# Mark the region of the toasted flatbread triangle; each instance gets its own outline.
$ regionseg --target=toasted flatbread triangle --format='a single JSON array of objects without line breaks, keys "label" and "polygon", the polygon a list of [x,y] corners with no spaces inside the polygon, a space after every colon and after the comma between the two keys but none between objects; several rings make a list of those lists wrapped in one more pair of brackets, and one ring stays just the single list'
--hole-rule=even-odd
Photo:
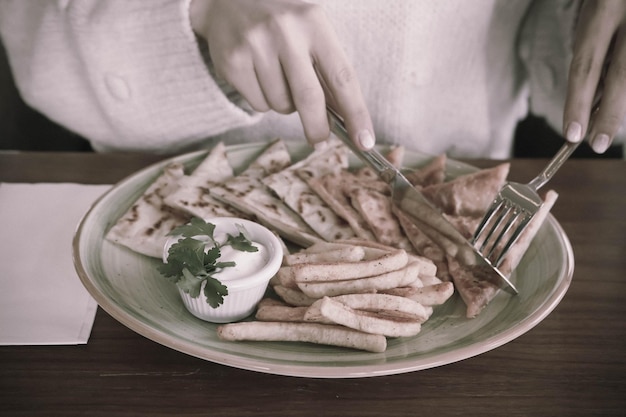
[{"label": "toasted flatbread triangle", "polygon": [[286,145],[282,139],[278,138],[270,142],[268,146],[259,153],[256,157],[240,175],[244,175],[250,177],[262,178],[280,171],[286,168],[292,164],[292,160]]},{"label": "toasted flatbread triangle", "polygon": [[499,290],[498,284],[488,280],[492,274],[477,266],[471,267],[464,266],[454,259],[449,256],[448,263],[449,272],[453,279],[454,284],[457,291],[466,305],[466,317],[471,318],[476,317],[482,310],[495,296]]},{"label": "toasted flatbread triangle", "polygon": [[[467,317],[471,318],[477,316],[482,310],[495,296],[498,292],[499,288],[497,284],[485,280],[481,270],[460,265],[455,260],[449,259],[448,266],[458,292],[464,301],[467,307]],[[499,268],[504,275],[509,276],[519,263],[539,230],[557,199],[558,195],[555,191],[551,190],[544,195],[544,203],[535,215],[524,232],[510,250]]]},{"label": "toasted flatbread triangle", "polygon": [[[383,194],[390,195],[390,189],[388,184],[380,178],[374,169],[368,165],[359,168],[352,172],[355,177],[359,182],[359,185],[368,189],[376,191]],[[401,169],[405,154],[405,148],[402,146],[397,146],[392,148],[385,154],[385,158],[393,165]]]},{"label": "toasted flatbread triangle", "polygon": [[290,163],[291,159],[283,140],[276,140],[269,145],[241,174],[222,184],[210,189],[211,195],[250,215],[254,216],[261,222],[277,231],[283,237],[302,246],[309,246],[321,239],[304,221],[269,190],[262,182],[263,177],[285,169]]},{"label": "toasted flatbread triangle", "polygon": [[474,234],[478,226],[482,220],[482,217],[476,216],[448,215],[450,214],[443,213],[444,218],[456,228],[461,234],[465,238],[469,240]]},{"label": "toasted flatbread triangle", "polygon": [[148,256],[158,258],[162,256],[166,235],[176,227],[187,222],[189,217],[167,210],[163,202],[163,197],[175,191],[178,187],[179,180],[184,176],[183,166],[179,164],[171,164],[165,168],[163,172],[146,190],[141,196],[113,226],[106,235],[106,239],[115,243],[125,246],[134,251]]},{"label": "toasted flatbread triangle", "polygon": [[432,159],[428,164],[418,169],[413,170],[405,174],[406,178],[415,186],[426,187],[431,185],[440,184],[445,181],[446,174],[445,170],[446,166],[447,158],[446,154],[441,154]]},{"label": "toasted flatbread triangle", "polygon": [[376,238],[380,243],[409,251],[413,251],[411,244],[403,232],[401,227],[392,211],[392,204],[389,197],[378,192],[360,187],[355,186],[348,191],[351,202],[353,206],[361,215]]},{"label": "toasted flatbread triangle", "polygon": [[446,258],[445,251],[425,233],[418,226],[407,214],[395,206],[392,206],[392,210],[398,219],[399,223],[408,239],[411,243],[417,254],[427,257],[434,261],[440,261]]},{"label": "toasted flatbread triangle", "polygon": [[420,255],[429,259],[436,265],[436,276],[443,281],[452,281],[448,268],[448,264],[446,252],[440,244],[434,240],[417,225],[415,221],[395,206],[393,206],[394,212],[405,234],[415,250],[416,254]]},{"label": "toasted flatbread triangle", "polygon": [[225,145],[221,142],[214,146],[203,160],[190,175],[182,177],[179,181],[178,189],[164,198],[164,203],[175,210],[205,219],[213,217],[225,216],[230,217],[245,217],[245,215],[231,206],[211,196],[209,190],[213,187],[228,180],[233,177],[233,170],[227,158]]},{"label": "toasted flatbread triangle", "polygon": [[422,192],[430,201],[444,212],[448,214],[466,216],[481,216],[487,209],[505,182],[509,171],[510,163],[502,163],[492,168],[480,170],[476,172],[460,176],[450,181],[439,184],[431,185],[423,188]]},{"label": "toasted flatbread triangle", "polygon": [[344,219],[350,225],[356,236],[362,239],[375,240],[374,236],[368,227],[364,219],[352,205],[348,196],[343,190],[358,180],[347,170],[342,170],[338,173],[333,173],[327,174],[321,177],[309,177],[306,179],[308,184],[316,193],[336,214]]},{"label": "toasted flatbread triangle", "polygon": [[315,178],[331,173],[336,173],[347,167],[347,148],[339,143],[320,150],[316,150],[304,159],[288,168],[264,178],[263,183],[268,187],[290,208],[300,216],[305,223],[325,240],[329,241],[354,237],[355,233],[348,223],[334,212],[307,183],[306,178]]}]

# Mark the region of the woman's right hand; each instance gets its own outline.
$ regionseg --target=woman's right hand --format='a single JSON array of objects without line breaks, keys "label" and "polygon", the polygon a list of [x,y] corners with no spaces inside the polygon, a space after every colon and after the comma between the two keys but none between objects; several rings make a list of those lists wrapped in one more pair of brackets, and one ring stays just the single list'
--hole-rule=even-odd
[{"label": "woman's right hand", "polygon": [[190,18],[194,31],[207,41],[211,58],[217,75],[233,86],[257,112],[272,110],[285,114],[298,111],[308,141],[314,144],[328,138],[330,132],[326,110],[327,103],[333,107],[344,119],[349,136],[359,147],[369,150],[375,143],[372,124],[354,69],[348,60],[325,13],[320,6],[298,0],[191,0]]}]

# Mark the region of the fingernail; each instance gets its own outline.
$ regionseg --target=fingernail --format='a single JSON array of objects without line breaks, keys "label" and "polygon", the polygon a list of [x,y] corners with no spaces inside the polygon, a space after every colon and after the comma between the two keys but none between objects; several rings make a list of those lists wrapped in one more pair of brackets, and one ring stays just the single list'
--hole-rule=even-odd
[{"label": "fingernail", "polygon": [[593,150],[597,153],[601,154],[605,152],[608,148],[610,144],[610,140],[607,134],[599,134],[594,137],[594,138],[591,145]]},{"label": "fingernail", "polygon": [[572,142],[577,143],[581,141],[582,137],[582,129],[581,125],[577,122],[570,122],[567,127],[566,132],[566,139],[570,142]]},{"label": "fingernail", "polygon": [[369,130],[365,129],[365,130],[360,131],[357,136],[358,141],[362,148],[367,150],[372,148],[375,144],[375,140],[373,136]]}]

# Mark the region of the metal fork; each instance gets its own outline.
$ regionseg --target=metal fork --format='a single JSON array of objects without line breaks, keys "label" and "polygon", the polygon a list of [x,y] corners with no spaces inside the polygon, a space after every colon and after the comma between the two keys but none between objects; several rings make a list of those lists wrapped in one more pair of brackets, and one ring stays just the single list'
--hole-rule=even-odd
[{"label": "metal fork", "polygon": [[482,279],[488,280],[511,294],[517,294],[518,292],[513,283],[496,268],[436,209],[429,202],[407,179],[404,175],[375,149],[365,151],[358,148],[348,136],[343,120],[339,114],[330,107],[327,107],[331,129],[352,151],[377,172],[378,176],[384,181],[390,185],[393,203],[419,225],[420,229],[430,236],[435,242],[439,243],[449,256],[453,257],[463,264],[481,268],[483,272]]},{"label": "metal fork", "polygon": [[576,143],[566,142],[542,171],[527,184],[512,182],[507,182],[501,189],[491,205],[470,241],[475,248],[495,266],[499,267],[508,252],[522,234],[543,203],[537,192],[543,186],[548,182],[562,165],[571,155],[582,141]]}]

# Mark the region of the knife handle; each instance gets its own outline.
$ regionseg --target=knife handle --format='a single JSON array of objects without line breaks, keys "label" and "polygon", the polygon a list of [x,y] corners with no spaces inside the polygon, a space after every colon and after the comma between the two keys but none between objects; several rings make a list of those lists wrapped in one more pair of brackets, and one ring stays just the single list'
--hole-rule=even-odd
[{"label": "knife handle", "polygon": [[367,150],[363,150],[357,147],[355,143],[349,138],[343,119],[338,114],[335,110],[327,105],[327,110],[329,117],[330,128],[333,133],[359,157],[366,163],[374,169],[381,179],[390,184],[399,172],[397,168],[393,165],[381,154],[375,149]]}]

